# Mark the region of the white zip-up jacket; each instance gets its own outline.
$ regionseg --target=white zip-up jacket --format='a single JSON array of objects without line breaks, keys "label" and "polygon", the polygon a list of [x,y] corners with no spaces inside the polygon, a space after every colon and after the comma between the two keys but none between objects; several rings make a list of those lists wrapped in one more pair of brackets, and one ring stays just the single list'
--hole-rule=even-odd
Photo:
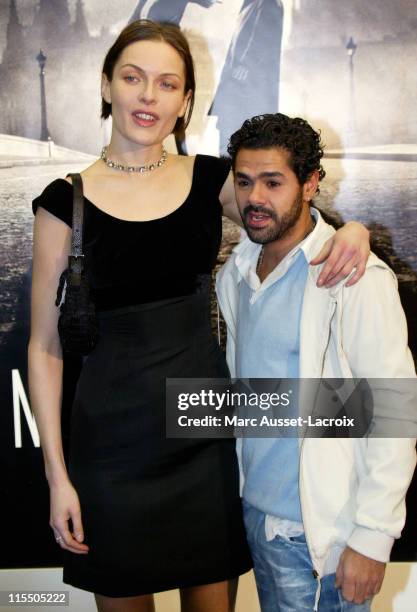
[{"label": "white zip-up jacket", "polygon": [[[358,552],[381,562],[388,562],[394,539],[399,537],[405,521],[405,497],[416,463],[415,438],[368,438],[359,439],[345,438],[305,438],[300,441],[300,479],[299,484],[303,524],[313,565],[319,576],[335,572],[341,552],[347,545]],[[398,294],[396,277],[391,269],[371,253],[363,278],[353,286],[346,289],[344,282],[331,289],[318,288],[316,284],[321,266],[309,266],[304,294],[300,326],[300,378],[378,378],[382,379],[405,378],[413,379],[416,375],[413,360],[408,347],[407,325]],[[236,320],[238,310],[239,286],[245,272],[258,258],[261,246],[246,239],[237,246],[217,277],[216,286],[219,304],[227,325],[227,359],[232,378],[236,376],[235,360]],[[317,225],[302,245],[308,262],[318,253],[326,240],[334,234],[334,229],[323,221],[318,210],[311,208]],[[397,410],[400,403],[393,396],[392,411]],[[240,465],[241,443],[238,439],[237,446]],[[403,418],[415,419],[413,402],[412,413]],[[384,394],[389,391],[380,380]]]}]

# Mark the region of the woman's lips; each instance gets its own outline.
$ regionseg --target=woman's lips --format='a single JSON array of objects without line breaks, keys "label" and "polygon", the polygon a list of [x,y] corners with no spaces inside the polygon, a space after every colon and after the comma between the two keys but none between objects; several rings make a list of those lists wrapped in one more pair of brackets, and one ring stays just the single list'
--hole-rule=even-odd
[{"label": "woman's lips", "polygon": [[156,114],[143,111],[135,111],[132,113],[132,117],[135,124],[141,127],[150,127],[156,124],[156,123],[159,118]]}]

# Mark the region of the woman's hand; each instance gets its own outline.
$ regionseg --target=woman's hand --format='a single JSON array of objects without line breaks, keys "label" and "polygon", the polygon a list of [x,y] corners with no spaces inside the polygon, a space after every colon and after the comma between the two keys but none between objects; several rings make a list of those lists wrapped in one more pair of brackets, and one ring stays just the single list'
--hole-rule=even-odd
[{"label": "woman's hand", "polygon": [[326,262],[322,269],[317,282],[317,286],[322,286],[331,287],[337,284],[341,280],[345,278],[356,268],[356,271],[346,284],[346,287],[353,285],[363,276],[368,258],[370,253],[370,234],[366,227],[360,223],[351,221],[337,231],[335,235],[326,242],[320,252],[314,259],[310,261],[311,266]]},{"label": "woman's hand", "polygon": [[[82,543],[84,539],[84,534],[82,525],[80,505],[78,496],[74,488],[69,481],[63,484],[53,485],[50,489],[50,525],[53,529],[55,538],[58,544],[64,549],[79,554],[84,554],[88,553],[89,548],[86,544]],[[73,534],[69,529],[69,520],[71,520],[73,529]]]}]

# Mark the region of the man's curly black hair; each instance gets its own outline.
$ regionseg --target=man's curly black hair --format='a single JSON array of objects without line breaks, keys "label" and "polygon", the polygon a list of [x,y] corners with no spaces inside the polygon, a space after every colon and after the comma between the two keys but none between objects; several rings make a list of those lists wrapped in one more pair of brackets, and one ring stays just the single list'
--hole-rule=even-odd
[{"label": "man's curly black hair", "polygon": [[323,145],[319,132],[316,132],[303,118],[292,118],[280,113],[256,116],[244,122],[241,128],[234,133],[230,138],[227,150],[231,158],[233,171],[235,167],[236,157],[240,149],[268,149],[276,147],[286,150],[289,154],[289,165],[294,172],[301,186],[307,181],[313,171],[319,170],[319,182],[324,178],[325,172],[320,162],[323,155]]}]

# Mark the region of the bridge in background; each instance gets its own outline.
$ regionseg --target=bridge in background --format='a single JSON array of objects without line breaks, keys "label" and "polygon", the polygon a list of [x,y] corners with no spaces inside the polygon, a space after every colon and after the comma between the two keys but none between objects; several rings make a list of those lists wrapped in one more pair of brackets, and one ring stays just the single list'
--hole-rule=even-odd
[{"label": "bridge in background", "polygon": [[51,140],[46,142],[22,137],[4,134],[0,134],[0,168],[10,168],[16,166],[21,166],[55,164],[74,162],[92,162],[97,157],[86,153],[58,146]]}]

